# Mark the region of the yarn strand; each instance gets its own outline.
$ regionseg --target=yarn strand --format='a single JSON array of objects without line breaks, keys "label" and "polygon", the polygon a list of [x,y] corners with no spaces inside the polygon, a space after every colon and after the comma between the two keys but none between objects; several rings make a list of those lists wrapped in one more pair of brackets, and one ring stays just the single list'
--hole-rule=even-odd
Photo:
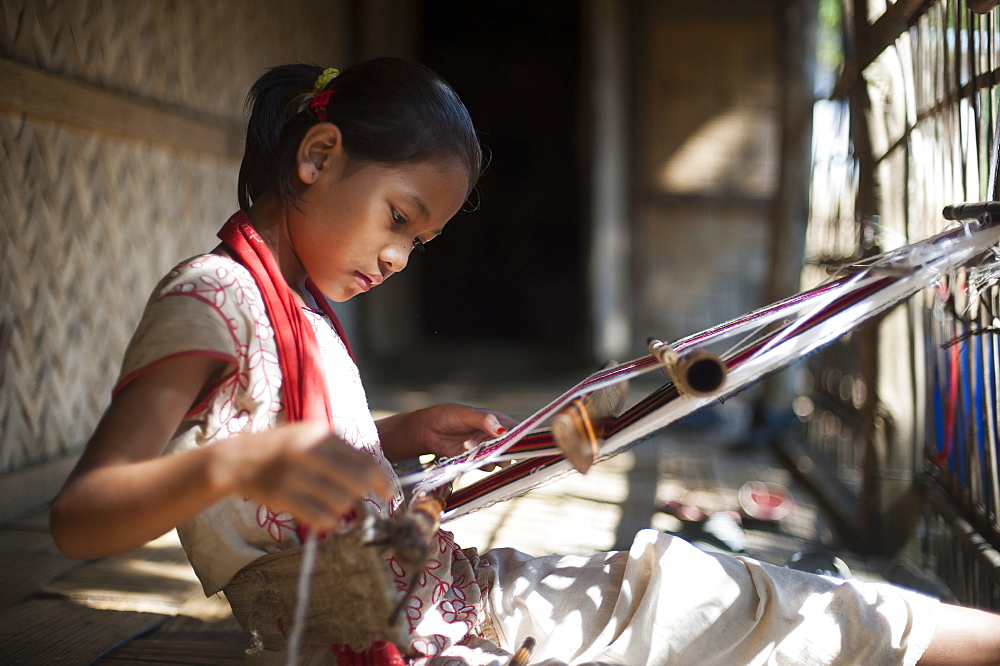
[{"label": "yarn strand", "polygon": [[286,666],[297,666],[300,658],[302,641],[310,599],[311,591],[310,584],[315,567],[318,545],[317,535],[311,529],[307,532],[303,547],[303,556],[297,584],[297,591],[295,612],[288,643]]}]

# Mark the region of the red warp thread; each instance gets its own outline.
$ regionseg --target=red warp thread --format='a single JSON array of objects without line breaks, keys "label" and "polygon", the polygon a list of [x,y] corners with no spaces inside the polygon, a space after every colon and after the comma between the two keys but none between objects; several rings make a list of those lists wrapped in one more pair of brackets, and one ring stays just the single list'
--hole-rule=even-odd
[{"label": "red warp thread", "polygon": [[935,457],[934,464],[939,467],[943,466],[947,461],[954,447],[955,425],[958,398],[959,372],[960,359],[957,341],[949,350],[948,367],[949,373],[947,387],[947,396],[945,406],[944,442],[942,448]]}]

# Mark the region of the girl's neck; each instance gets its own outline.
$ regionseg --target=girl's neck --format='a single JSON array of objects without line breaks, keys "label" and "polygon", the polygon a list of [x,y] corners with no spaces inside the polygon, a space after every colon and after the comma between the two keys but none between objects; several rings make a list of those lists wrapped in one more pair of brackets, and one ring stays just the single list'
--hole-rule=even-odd
[{"label": "girl's neck", "polygon": [[307,275],[293,248],[288,231],[286,208],[278,198],[269,192],[255,201],[247,213],[249,219],[272,253],[284,278],[303,305],[311,305],[313,300],[305,286]]}]

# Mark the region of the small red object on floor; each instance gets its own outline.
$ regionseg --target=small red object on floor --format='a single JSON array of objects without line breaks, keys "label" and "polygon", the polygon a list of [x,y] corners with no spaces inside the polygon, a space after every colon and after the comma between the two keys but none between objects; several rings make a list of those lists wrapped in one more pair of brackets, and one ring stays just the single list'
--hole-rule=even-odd
[{"label": "small red object on floor", "polygon": [[744,484],[738,492],[738,499],[744,515],[752,519],[762,521],[778,521],[788,516],[796,504],[787,489],[779,484],[759,481],[751,481]]}]

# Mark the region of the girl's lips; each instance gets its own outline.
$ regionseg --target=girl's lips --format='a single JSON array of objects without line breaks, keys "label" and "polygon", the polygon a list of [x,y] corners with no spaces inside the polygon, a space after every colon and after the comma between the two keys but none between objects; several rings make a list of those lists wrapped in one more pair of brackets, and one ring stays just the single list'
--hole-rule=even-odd
[{"label": "girl's lips", "polygon": [[356,280],[363,291],[368,291],[373,286],[380,284],[384,279],[380,276],[370,276],[360,272],[356,271],[354,275]]}]

